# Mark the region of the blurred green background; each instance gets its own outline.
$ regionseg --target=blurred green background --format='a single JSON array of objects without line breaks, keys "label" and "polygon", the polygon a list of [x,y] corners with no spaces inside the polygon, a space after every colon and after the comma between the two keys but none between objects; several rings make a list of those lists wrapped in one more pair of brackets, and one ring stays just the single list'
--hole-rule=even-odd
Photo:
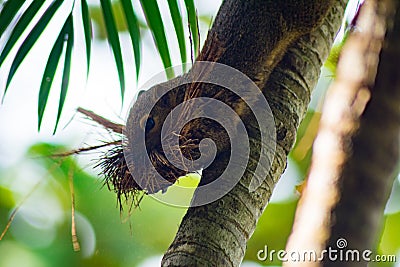
[{"label": "blurred green background", "polygon": [[[149,197],[144,197],[139,208],[130,212],[127,204],[121,214],[118,208],[115,194],[103,186],[103,180],[93,173],[90,166],[80,167],[75,157],[63,158],[51,158],[47,156],[66,150],[63,146],[45,143],[38,143],[30,147],[23,158],[16,165],[6,168],[0,168],[0,230],[4,229],[13,211],[18,209],[9,229],[0,243],[0,267],[22,266],[26,267],[57,266],[157,266],[161,256],[172,241],[186,209],[168,206]],[[254,234],[249,242],[245,260],[255,263],[244,262],[243,266],[271,265],[279,265],[279,262],[262,262],[257,259],[257,252],[267,246],[269,251],[284,249],[286,241],[290,232],[298,197],[295,186],[306,174],[305,163],[308,159],[296,162],[292,152],[288,172],[295,175],[295,179],[286,174],[277,189],[277,193],[261,218]],[[399,236],[400,222],[399,201],[390,205],[392,211],[385,214],[384,229],[378,250],[382,254],[399,254],[400,240]],[[71,179],[75,198],[75,216],[77,235],[81,251],[74,251],[71,230]],[[394,198],[399,196],[399,181],[396,179]],[[395,266],[395,263],[383,263],[370,266]]]}]

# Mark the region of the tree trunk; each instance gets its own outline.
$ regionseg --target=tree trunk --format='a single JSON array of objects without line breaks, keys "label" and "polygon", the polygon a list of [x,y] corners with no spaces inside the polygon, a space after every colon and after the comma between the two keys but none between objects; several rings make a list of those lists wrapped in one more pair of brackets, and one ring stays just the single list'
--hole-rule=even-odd
[{"label": "tree trunk", "polygon": [[[267,177],[254,193],[249,191],[249,184],[253,177],[253,171],[257,162],[250,160],[245,172],[238,184],[224,197],[208,205],[188,209],[187,213],[183,219],[175,239],[165,254],[162,262],[162,266],[239,266],[244,256],[247,242],[254,230],[258,220],[265,208],[275,185],[286,167],[287,155],[294,144],[297,128],[307,109],[311,92],[318,80],[321,66],[328,55],[334,37],[340,25],[346,4],[346,0],[318,1],[241,1],[227,0],[223,3],[200,56],[199,60],[215,61],[234,67],[251,78],[262,91],[268,101],[274,115],[277,140],[275,157]],[[250,155],[253,160],[259,158],[259,139],[250,138]],[[218,167],[203,172],[203,179],[211,179],[217,175]],[[222,155],[218,160],[218,165],[223,166],[229,159],[229,155]]]},{"label": "tree trunk", "polygon": [[[293,232],[287,246],[287,251],[315,251],[320,256],[323,249],[342,251],[344,256],[340,260],[339,253],[325,254],[323,262],[291,262],[284,266],[366,266],[369,260],[363,257],[363,252],[367,250],[374,251],[386,202],[389,196],[394,179],[397,174],[397,165],[399,160],[400,108],[400,75],[398,64],[400,57],[400,6],[398,1],[390,0],[378,1],[368,0],[363,4],[357,26],[361,30],[351,35],[345,46],[338,66],[337,79],[328,93],[321,120],[321,127],[314,146],[313,162],[305,191],[299,203]],[[374,255],[366,255],[373,260]]]}]

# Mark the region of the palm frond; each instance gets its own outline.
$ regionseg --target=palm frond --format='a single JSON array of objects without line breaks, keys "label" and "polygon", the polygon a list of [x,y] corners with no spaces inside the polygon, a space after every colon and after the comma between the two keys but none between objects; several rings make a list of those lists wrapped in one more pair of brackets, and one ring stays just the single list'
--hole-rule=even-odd
[{"label": "palm frond", "polygon": [[[124,100],[125,86],[125,73],[121,46],[118,32],[125,29],[130,36],[132,51],[134,57],[136,69],[136,80],[138,80],[141,66],[141,29],[149,29],[152,35],[168,78],[172,78],[174,74],[172,70],[167,68],[172,66],[171,56],[161,12],[156,0],[139,0],[140,5],[134,5],[131,0],[101,0],[99,7],[89,5],[87,0],[73,0],[69,1],[55,0],[35,0],[29,3],[23,0],[10,0],[4,2],[0,8],[0,37],[4,42],[0,54],[0,68],[7,59],[12,62],[7,76],[3,99],[9,86],[21,64],[43,33],[48,25],[54,22],[54,16],[64,4],[71,6],[55,41],[47,53],[48,57],[39,89],[38,100],[38,130],[40,130],[49,96],[60,59],[64,57],[64,64],[62,68],[62,78],[60,95],[54,131],[56,130],[59,123],[66,98],[69,84],[74,43],[75,29],[79,27],[83,29],[85,51],[88,77],[92,52],[92,41],[94,37],[92,30],[92,9],[97,8],[101,9],[108,41],[112,50],[120,83],[121,99]],[[189,40],[185,40],[184,21],[180,8],[180,4],[185,5],[193,40],[194,50],[197,55],[199,42],[197,17],[193,0],[168,0],[168,5],[179,47],[180,59],[183,64],[187,61],[187,44]],[[144,25],[137,15],[141,10],[145,16],[147,25]],[[125,28],[120,27],[121,16],[124,16]],[[15,55],[11,53],[15,47],[17,51]],[[138,11],[137,7],[143,9]],[[75,16],[81,19],[74,19]]]},{"label": "palm frond", "polygon": [[158,50],[163,63],[164,67],[167,71],[167,77],[170,79],[174,77],[173,70],[170,68],[172,65],[169,49],[165,33],[164,25],[161,16],[159,8],[156,0],[140,0],[141,5],[147,21],[149,27],[152,32],[154,40]]}]

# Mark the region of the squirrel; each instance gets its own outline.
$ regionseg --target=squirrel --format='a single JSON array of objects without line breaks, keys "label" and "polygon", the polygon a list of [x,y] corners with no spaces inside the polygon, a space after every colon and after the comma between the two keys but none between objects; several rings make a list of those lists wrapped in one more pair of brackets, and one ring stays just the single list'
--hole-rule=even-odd
[{"label": "squirrel", "polygon": [[[185,175],[192,170],[204,168],[200,163],[190,166],[177,167],[179,161],[183,161],[182,156],[194,162],[201,157],[199,146],[203,138],[211,138],[215,143],[217,156],[229,152],[231,145],[229,135],[221,124],[208,118],[198,118],[188,121],[179,132],[168,132],[168,126],[164,125],[170,113],[181,104],[195,98],[209,98],[224,102],[232,109],[245,124],[248,132],[255,138],[259,137],[259,125],[249,107],[249,99],[245,100],[229,90],[220,86],[202,83],[182,84],[182,79],[187,79],[194,71],[189,72],[164,83],[156,85],[140,94],[130,110],[124,132],[126,137],[122,148],[106,155],[101,163],[108,182],[113,185],[119,196],[134,191],[141,190],[148,194],[164,191],[180,177]],[[296,0],[279,1],[271,0],[243,0],[241,1],[224,1],[220,9],[212,28],[209,32],[203,48],[196,61],[216,62],[228,65],[244,73],[260,88],[264,88],[270,74],[293,42],[318,27],[335,1],[304,0],[300,1]],[[167,157],[162,144],[168,141],[168,136],[179,135],[179,145],[171,148],[172,151],[178,151],[181,158]],[[179,116],[183,118],[207,111],[197,110],[188,105]],[[138,148],[141,134],[144,135],[145,154]],[[167,136],[162,140],[161,129],[167,127]],[[157,174],[150,172],[153,167],[163,179],[156,179]],[[211,182],[202,180],[201,184]],[[216,165],[212,164],[207,168],[212,168]]]}]

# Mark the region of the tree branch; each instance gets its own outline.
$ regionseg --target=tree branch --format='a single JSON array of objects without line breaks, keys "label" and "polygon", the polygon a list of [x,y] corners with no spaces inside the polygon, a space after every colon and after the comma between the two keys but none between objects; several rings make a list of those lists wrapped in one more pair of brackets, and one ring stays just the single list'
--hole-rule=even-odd
[{"label": "tree branch", "polygon": [[[314,251],[320,256],[323,249],[333,249],[342,248],[345,254],[346,249],[357,249],[360,254],[365,250],[373,250],[377,240],[377,234],[380,228],[382,215],[396,174],[399,158],[400,108],[400,74],[397,67],[400,59],[400,19],[399,4],[394,0],[376,1],[371,0],[364,3],[357,26],[362,31],[352,34],[345,46],[338,67],[337,79],[330,90],[324,108],[319,133],[315,142],[311,169],[306,188],[299,203],[293,232],[288,242],[287,251]],[[368,262],[360,256],[360,261],[341,261],[339,266],[366,266]],[[284,266],[321,266],[321,262],[289,262]],[[323,266],[337,266],[338,262],[331,259],[325,254]],[[336,243],[342,238],[346,239],[347,243]]]},{"label": "tree branch", "polygon": [[[216,61],[232,66],[248,75],[262,90],[268,101],[274,114],[277,131],[277,147],[275,157],[268,176],[256,191],[249,193],[249,185],[257,162],[250,159],[245,174],[233,190],[222,198],[208,205],[189,209],[183,219],[175,239],[164,256],[162,266],[239,266],[244,256],[247,242],[254,231],[258,220],[265,208],[275,185],[286,167],[287,155],[294,143],[297,128],[306,111],[311,92],[319,77],[321,65],[328,55],[334,36],[340,25],[345,6],[347,1],[278,1],[228,1],[222,6],[207,40],[200,60],[214,60],[207,55],[221,55]],[[316,18],[312,25],[301,25],[292,32],[285,26],[286,21],[282,17],[284,13],[288,17],[298,17],[302,22],[307,22],[304,18],[316,13]],[[250,158],[255,159],[259,158],[259,139],[250,137],[251,149]],[[202,180],[215,177],[220,170],[215,168],[203,172]],[[223,154],[218,158],[219,166],[225,166],[229,156]],[[285,5],[280,3],[287,3],[285,12],[274,10]],[[222,46],[222,53],[215,53],[220,49],[212,46]],[[293,36],[278,37],[289,33]],[[253,132],[249,136],[257,136]],[[292,4],[292,10],[287,10]],[[313,11],[309,8],[318,8]],[[269,46],[274,41],[275,45]]]}]

